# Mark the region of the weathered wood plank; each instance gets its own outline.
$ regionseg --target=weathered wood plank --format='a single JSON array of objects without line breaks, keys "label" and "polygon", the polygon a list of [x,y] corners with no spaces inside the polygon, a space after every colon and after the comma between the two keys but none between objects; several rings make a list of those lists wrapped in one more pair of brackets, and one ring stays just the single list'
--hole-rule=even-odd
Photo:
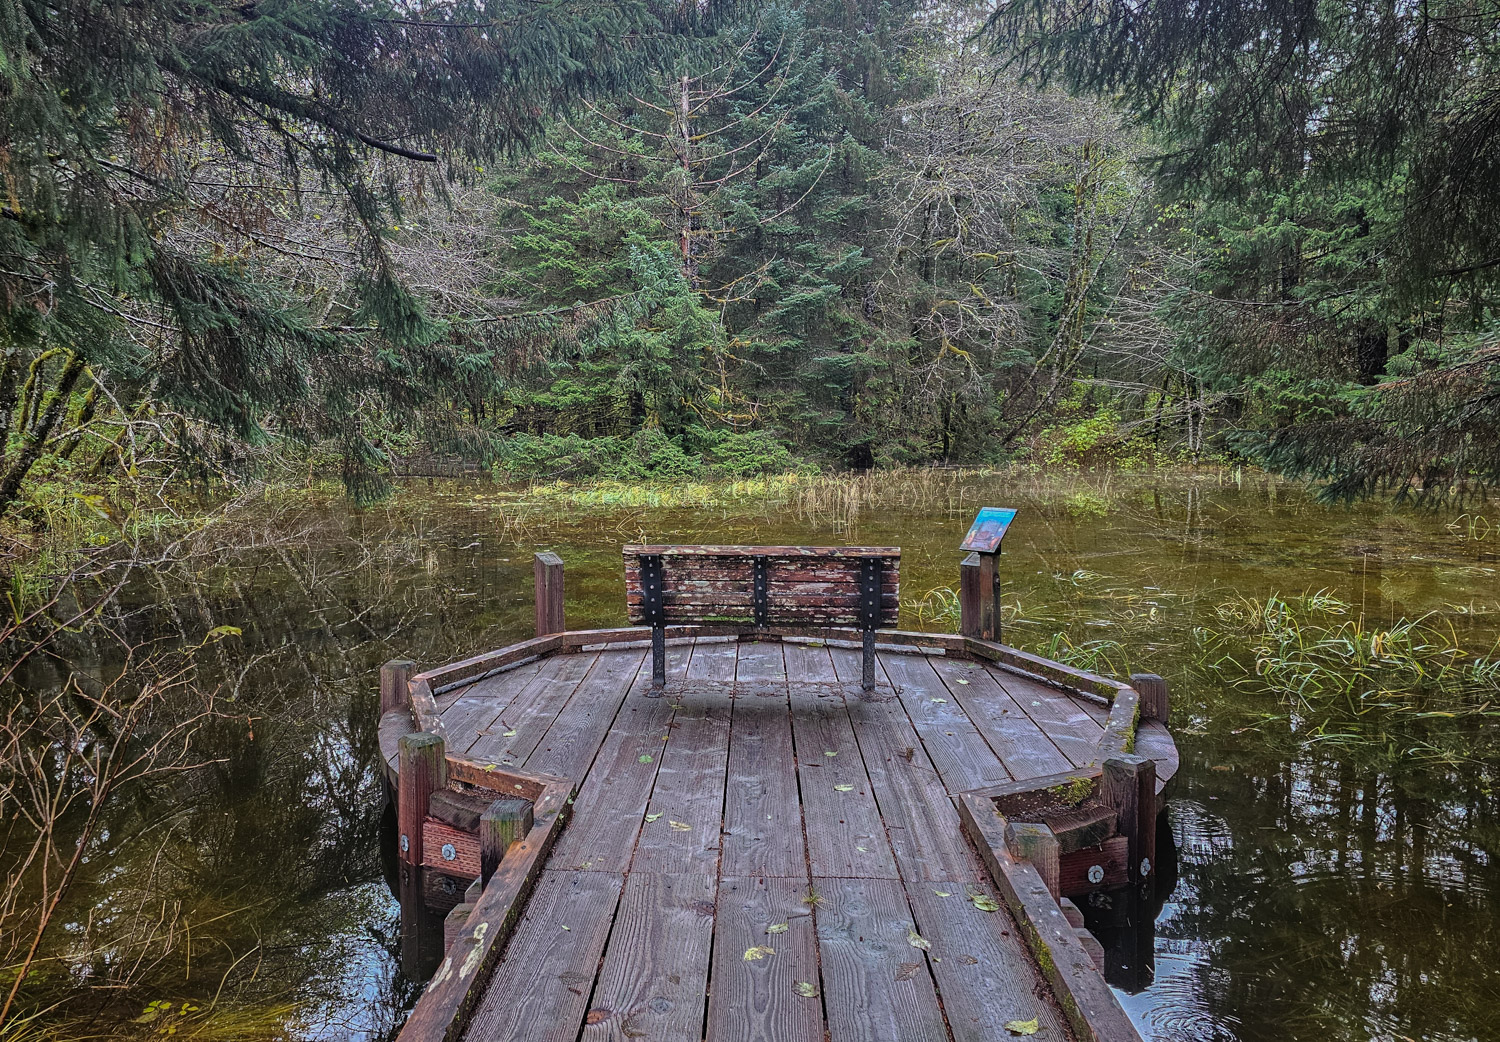
[{"label": "weathered wood plank", "polygon": [[[794,681],[789,687],[794,737],[810,864],[814,875],[897,878],[897,867],[848,712],[841,698],[821,698]],[[788,647],[788,666],[793,675],[827,690],[836,682],[837,674],[827,648],[804,647],[795,652]]]},{"label": "weathered wood plank", "polygon": [[731,712],[729,759],[724,811],[722,871],[726,874],[787,876],[806,873],[806,858],[782,646],[778,643],[748,643],[738,645],[737,687],[751,686],[759,693],[779,692],[780,697],[736,697]]},{"label": "weathered wood plank", "polygon": [[[848,701],[847,708],[902,880],[982,880],[986,871],[965,838],[956,811],[944,785],[898,701]],[[837,661],[841,654],[850,658],[849,668],[857,668],[855,652],[835,650],[832,654],[841,670],[847,664]]]},{"label": "weathered wood plank", "polygon": [[[930,663],[952,698],[978,728],[1001,759],[1010,775],[1017,780],[1068,771],[1075,765],[1051,740],[1043,729],[1020,707],[987,667],[981,663],[935,660]],[[1068,698],[1064,693],[1054,690],[1051,697]]]},{"label": "weathered wood plank", "polygon": [[548,728],[541,741],[524,762],[525,770],[576,778],[584,777],[610,724],[641,669],[646,654],[640,649],[601,651],[585,681],[579,685]]},{"label": "weathered wood plank", "polygon": [[716,881],[713,876],[632,872],[626,883],[585,1020],[581,1042],[622,1042],[644,1038],[660,1042],[700,1042],[714,926]]},{"label": "weathered wood plank", "polygon": [[[1011,776],[1000,758],[987,742],[983,734],[958,703],[950,698],[948,690],[925,657],[906,655],[882,655],[879,661],[906,711],[932,762],[950,791],[962,791],[1009,780]],[[845,673],[845,664],[836,659],[841,675]]]},{"label": "weathered wood plank", "polygon": [[622,888],[622,877],[613,873],[545,870],[469,1024],[467,1038],[495,1042],[576,1042],[587,1010],[588,999]]},{"label": "weathered wood plank", "polygon": [[1025,678],[1001,673],[997,675],[999,683],[1021,708],[1045,733],[1074,766],[1081,767],[1095,761],[1102,728],[1072,700],[1055,689]]},{"label": "weathered wood plank", "polygon": [[955,1042],[991,1042],[1004,1037],[1003,1024],[1038,1020],[1036,1039],[1065,1040],[1071,1036],[1066,1020],[1037,968],[1013,917],[1001,900],[998,912],[984,912],[971,900],[976,894],[996,899],[996,890],[988,881],[978,886],[966,879],[906,885],[918,932],[932,944],[931,965]]},{"label": "weathered wood plank", "polygon": [[[607,734],[576,798],[573,817],[559,841],[551,862],[553,867],[623,872],[628,869],[656,777],[674,709],[671,698],[642,698],[650,686],[649,669],[638,673]],[[693,649],[689,647],[686,654],[670,658],[669,683],[685,674]]]},{"label": "weathered wood plank", "polygon": [[[807,877],[723,877],[719,884],[706,1038],[716,1042],[814,1042],[825,1036],[812,907],[804,900],[810,894]],[[758,959],[745,959],[745,952],[756,947],[774,948],[774,952]],[[785,925],[785,931],[768,932],[771,928]]]},{"label": "weathered wood plank", "polygon": [[596,652],[555,656],[543,661],[537,674],[512,700],[507,710],[494,718],[466,749],[471,758],[490,760],[506,766],[521,766],[540,742],[560,710],[584,682],[601,653]]},{"label": "weathered wood plank", "polygon": [[533,682],[545,663],[557,664],[558,659],[535,660],[509,671],[468,686],[460,690],[459,696],[442,713],[444,728],[453,743],[455,752],[466,752],[496,718],[507,709]]},{"label": "weathered wood plank", "polygon": [[830,1042],[941,1042],[947,1035],[925,953],[911,942],[918,934],[900,882],[886,879],[814,878],[814,889],[819,898],[815,912]]},{"label": "weathered wood plank", "polygon": [[660,764],[647,818],[637,842],[632,871],[715,873],[720,856],[731,702],[712,689],[707,692],[693,690],[694,681],[707,680],[717,689],[733,679],[737,649],[735,644],[695,646],[681,692],[660,699],[676,706],[669,738],[658,750]]},{"label": "weathered wood plank", "polygon": [[1158,721],[1145,721],[1138,726],[1135,749],[1136,753],[1155,761],[1158,794],[1176,774],[1180,765],[1180,758],[1175,741],[1165,725]]}]

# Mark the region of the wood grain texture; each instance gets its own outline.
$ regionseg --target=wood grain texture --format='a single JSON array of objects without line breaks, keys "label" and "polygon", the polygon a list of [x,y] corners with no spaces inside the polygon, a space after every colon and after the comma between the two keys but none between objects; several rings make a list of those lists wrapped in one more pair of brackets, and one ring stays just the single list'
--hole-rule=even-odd
[{"label": "wood grain texture", "polygon": [[506,766],[521,766],[540,742],[560,710],[584,682],[601,652],[556,656],[542,661],[540,670],[512,699],[507,709],[496,716],[466,750],[470,757],[490,760]]},{"label": "wood grain texture", "polygon": [[1001,685],[1020,707],[1041,729],[1074,766],[1081,767],[1093,762],[1097,756],[1099,740],[1103,732],[1100,726],[1072,700],[1054,688],[1025,678],[1003,674],[995,674]]},{"label": "wood grain texture", "polygon": [[1002,1027],[1006,1022],[1038,1020],[1039,1028],[1033,1039],[1062,1042],[1071,1036],[1065,1019],[1050,996],[1037,996],[1038,977],[1028,948],[1007,906],[998,899],[999,911],[986,913],[974,904],[972,896],[999,897],[992,883],[977,885],[968,880],[948,880],[925,885],[908,883],[906,889],[919,933],[932,944],[931,965],[955,1042],[989,1042],[1006,1037]]},{"label": "wood grain texture", "polygon": [[[808,895],[807,877],[725,877],[719,882],[707,1027],[708,1042],[806,1042],[823,1038],[824,1026],[816,940],[812,908],[804,900]],[[744,952],[758,945],[774,948],[774,953],[760,959],[745,960]],[[813,995],[798,994],[798,983],[812,986]],[[786,931],[768,934],[768,928],[784,924]]]},{"label": "wood grain texture", "polygon": [[637,649],[601,651],[585,682],[578,686],[524,763],[525,770],[568,777],[584,777],[611,723],[645,662],[645,653]]},{"label": "wood grain texture", "polygon": [[490,1042],[576,1042],[623,883],[622,877],[613,873],[544,870],[524,914],[469,1023],[466,1038]]},{"label": "wood grain texture", "polygon": [[[810,863],[813,875],[897,878],[898,871],[849,715],[840,697],[820,698],[795,683],[789,688],[800,787]],[[828,649],[808,649],[798,654],[797,673],[812,682],[827,682],[836,676]]]},{"label": "wood grain texture", "polygon": [[694,691],[694,680],[704,679],[717,683],[733,678],[737,645],[725,644],[694,647],[681,693],[669,693],[660,700],[676,706],[668,739],[659,749],[660,764],[648,811],[661,816],[643,825],[632,864],[632,871],[716,873],[720,849],[728,755],[730,701],[714,691]]},{"label": "wood grain texture", "polygon": [[644,1038],[659,1042],[698,1042],[701,1038],[714,922],[716,882],[713,876],[632,872],[627,879],[586,1016],[581,1042],[619,1042]]},{"label": "wood grain texture", "polygon": [[[660,756],[674,711],[672,698],[642,698],[650,683],[649,669],[637,674],[581,786],[575,802],[573,818],[559,840],[551,863],[552,867],[624,872],[629,866],[660,763]],[[694,649],[689,647],[686,653],[670,657],[669,684],[684,675]]]},{"label": "wood grain texture", "polygon": [[[1018,704],[989,668],[980,663],[935,659],[930,664],[944,685],[952,701],[959,705],[985,737],[989,745],[1000,757],[1011,776],[1018,780],[1068,771],[1075,765],[1052,741],[1043,729]],[[1069,699],[1063,692],[1051,690],[1051,698]]]},{"label": "wood grain texture", "polygon": [[748,684],[757,692],[779,693],[779,697],[739,696],[733,701],[723,827],[723,873],[728,874],[786,876],[806,873],[806,856],[782,650],[779,643],[753,643],[738,645],[737,690]]},{"label": "wood grain texture", "polygon": [[813,887],[819,898],[815,912],[830,1042],[944,1042],[948,1037],[925,953],[910,942],[918,933],[900,882],[886,879],[814,878]]},{"label": "wood grain texture", "polygon": [[848,711],[901,877],[906,880],[943,879],[984,879],[984,869],[963,834],[957,813],[940,778],[898,702],[849,702]]},{"label": "wood grain texture", "polygon": [[476,738],[484,736],[480,732],[488,732],[490,723],[508,709],[514,700],[535,680],[545,661],[557,662],[561,659],[532,661],[501,674],[463,688],[456,699],[442,712],[443,723],[454,744],[454,752],[463,753],[473,746]]},{"label": "wood grain texture", "polygon": [[[1010,780],[1011,774],[959,703],[950,698],[949,691],[925,656],[889,654],[877,657],[932,761],[949,791],[963,791]],[[845,672],[843,665],[836,659],[841,675]]]}]

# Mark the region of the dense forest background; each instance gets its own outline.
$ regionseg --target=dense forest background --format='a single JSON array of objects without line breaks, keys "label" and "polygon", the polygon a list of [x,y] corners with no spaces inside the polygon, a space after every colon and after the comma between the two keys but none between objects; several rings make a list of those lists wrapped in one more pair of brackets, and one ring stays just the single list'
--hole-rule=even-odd
[{"label": "dense forest background", "polygon": [[357,498],[381,495],[388,475],[459,461],[515,478],[645,478],[936,463],[1144,464],[1172,459],[1243,459],[1324,481],[1330,494],[1471,491],[1500,474],[1500,369],[1492,304],[1500,265],[1497,14],[1485,5],[1260,0],[1225,7],[1166,0],[975,5],[821,0],[684,8],[577,0],[103,5],[17,1],[4,6],[0,71],[0,510],[23,529],[70,507],[116,518],[189,487],[214,489],[269,475],[338,473]]}]

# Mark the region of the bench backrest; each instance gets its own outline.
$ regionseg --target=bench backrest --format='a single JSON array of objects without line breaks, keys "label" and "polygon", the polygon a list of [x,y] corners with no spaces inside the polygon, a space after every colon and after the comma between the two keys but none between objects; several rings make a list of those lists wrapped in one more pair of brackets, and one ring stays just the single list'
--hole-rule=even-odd
[{"label": "bench backrest", "polygon": [[[757,625],[858,626],[869,628],[895,628],[899,615],[899,547],[851,547],[626,545],[624,551],[628,614],[632,623],[659,625],[725,622]],[[651,617],[652,580],[660,581],[661,616]],[[860,595],[869,576],[879,594],[874,604],[865,604]]]}]

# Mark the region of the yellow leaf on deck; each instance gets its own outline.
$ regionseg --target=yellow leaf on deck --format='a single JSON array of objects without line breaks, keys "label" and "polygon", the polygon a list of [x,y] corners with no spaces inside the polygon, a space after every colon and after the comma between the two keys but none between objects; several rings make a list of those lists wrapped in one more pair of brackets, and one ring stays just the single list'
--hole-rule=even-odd
[{"label": "yellow leaf on deck", "polygon": [[1026,1021],[1015,1020],[1008,1022],[1004,1025],[1006,1031],[1014,1035],[1023,1036],[1035,1035],[1039,1029],[1039,1021],[1037,1017]]},{"label": "yellow leaf on deck", "polygon": [[690,831],[693,827],[689,824],[669,819],[669,825],[673,830],[682,831]]},{"label": "yellow leaf on deck", "polygon": [[767,946],[755,946],[745,950],[744,957],[744,961],[757,961],[763,959],[768,955],[775,953],[775,949]]}]

